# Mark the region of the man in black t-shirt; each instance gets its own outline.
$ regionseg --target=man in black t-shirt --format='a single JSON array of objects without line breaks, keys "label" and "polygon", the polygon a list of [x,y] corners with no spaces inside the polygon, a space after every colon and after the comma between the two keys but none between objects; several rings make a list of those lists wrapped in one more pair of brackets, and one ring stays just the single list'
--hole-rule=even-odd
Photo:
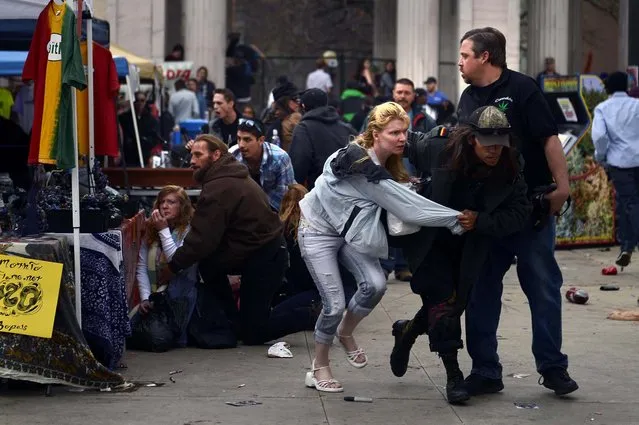
[{"label": "man in black t-shirt", "polygon": [[237,131],[240,115],[236,108],[235,101],[235,96],[233,92],[226,88],[219,88],[214,91],[213,98],[213,107],[215,116],[209,123],[210,132],[220,138],[227,146],[231,147],[237,143]]},{"label": "man in black t-shirt", "polygon": [[561,144],[557,136],[558,130],[548,104],[534,79],[506,68],[506,41],[504,35],[493,27],[470,30],[461,38],[459,68],[464,81],[470,85],[462,94],[457,111],[461,122],[480,106],[493,105],[505,112],[513,129],[518,147],[525,161],[524,176],[531,195],[554,183],[558,186],[545,196],[550,206],[549,217],[543,215],[542,225],[533,226],[534,220],[520,233],[496,241],[481,276],[474,289],[466,311],[467,350],[473,361],[472,373],[466,379],[467,391],[472,395],[498,392],[503,389],[502,369],[497,352],[497,330],[501,308],[501,297],[503,289],[503,277],[512,264],[513,257],[517,256],[517,270],[521,286],[529,301],[533,327],[533,351],[538,372],[543,376],[543,385],[561,395],[575,391],[579,385],[567,374],[568,358],[561,351],[562,338],[561,297],[562,274],[554,257],[555,235],[554,215],[558,214],[569,195],[568,168]]}]

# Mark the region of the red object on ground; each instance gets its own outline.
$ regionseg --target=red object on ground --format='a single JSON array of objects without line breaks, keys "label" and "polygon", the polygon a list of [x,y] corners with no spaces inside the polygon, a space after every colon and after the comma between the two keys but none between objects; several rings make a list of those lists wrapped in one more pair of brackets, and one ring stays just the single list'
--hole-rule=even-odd
[{"label": "red object on ground", "polygon": [[617,275],[618,273],[618,271],[616,267],[614,266],[610,266],[603,268],[601,272],[603,276],[604,275]]},{"label": "red object on ground", "polygon": [[571,287],[566,293],[566,299],[571,302],[577,304],[585,304],[589,301],[589,296],[587,292],[581,289],[575,287]]}]

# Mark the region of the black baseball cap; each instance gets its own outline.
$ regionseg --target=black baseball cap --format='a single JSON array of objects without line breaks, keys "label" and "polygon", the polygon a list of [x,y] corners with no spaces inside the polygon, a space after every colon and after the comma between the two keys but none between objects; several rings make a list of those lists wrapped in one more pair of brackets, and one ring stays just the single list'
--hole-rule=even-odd
[{"label": "black baseball cap", "polygon": [[300,102],[304,108],[305,111],[307,112],[314,109],[328,105],[328,96],[326,92],[320,89],[313,88],[305,91],[301,94]]}]

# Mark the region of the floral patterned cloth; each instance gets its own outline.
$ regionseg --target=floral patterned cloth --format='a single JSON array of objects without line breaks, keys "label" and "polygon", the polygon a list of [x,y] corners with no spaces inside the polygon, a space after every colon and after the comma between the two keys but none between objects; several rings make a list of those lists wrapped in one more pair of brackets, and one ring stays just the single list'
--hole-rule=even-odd
[{"label": "floral patterned cloth", "polygon": [[113,387],[124,384],[124,378],[111,371],[97,361],[87,343],[75,317],[75,310],[71,300],[74,296],[74,284],[72,264],[68,245],[65,238],[44,237],[7,240],[0,240],[0,251],[5,254],[63,263],[62,285],[59,295],[52,338],[48,339],[8,333],[0,333],[0,377],[25,380],[41,383],[63,384],[84,387],[95,387],[100,388]]},{"label": "floral patterned cloth", "polygon": [[[112,230],[103,233],[85,234],[80,235],[80,249],[82,296],[82,329],[87,342],[95,356],[102,364],[112,370],[117,368],[124,353],[126,337],[130,336],[131,332],[126,301],[122,234],[121,230]],[[53,236],[65,239],[70,246],[73,242],[73,234],[57,234]]]}]

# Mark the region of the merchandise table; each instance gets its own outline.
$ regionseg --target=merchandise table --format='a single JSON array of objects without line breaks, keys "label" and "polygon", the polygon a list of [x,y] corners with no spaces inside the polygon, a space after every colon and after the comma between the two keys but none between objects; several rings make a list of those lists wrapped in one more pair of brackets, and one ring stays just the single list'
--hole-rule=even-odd
[{"label": "merchandise table", "polygon": [[[101,388],[118,386],[124,383],[124,379],[100,363],[90,349],[77,321],[73,304],[74,292],[73,268],[68,244],[66,238],[45,236],[26,238],[0,239],[0,251],[4,254],[55,262],[64,264],[52,336],[50,339],[9,333],[0,333],[0,377],[13,379],[26,380],[44,384],[61,384],[85,387],[96,387]],[[103,259],[99,264],[106,265]],[[83,293],[87,291],[83,285]]]},{"label": "merchandise table", "polygon": [[[80,233],[80,241],[82,321],[82,330],[87,342],[96,358],[104,365],[113,371],[118,365],[124,353],[126,337],[130,335],[130,329],[126,299],[125,277],[122,234],[122,230],[110,230],[103,233]],[[73,233],[56,234],[50,233],[49,236],[65,240],[67,246],[73,247]]]}]

